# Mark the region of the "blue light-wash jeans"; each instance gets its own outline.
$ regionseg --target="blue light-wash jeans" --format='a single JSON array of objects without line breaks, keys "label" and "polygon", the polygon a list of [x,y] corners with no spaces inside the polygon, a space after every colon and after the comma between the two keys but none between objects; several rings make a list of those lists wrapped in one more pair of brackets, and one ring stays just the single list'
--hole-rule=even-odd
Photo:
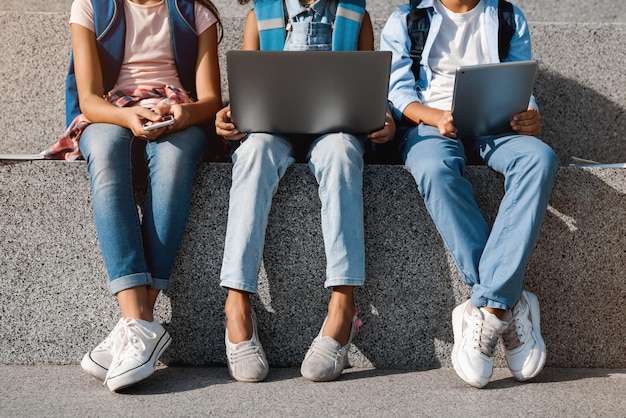
[{"label": "blue light-wash jeans", "polygon": [[[472,287],[471,303],[475,306],[502,309],[511,308],[518,300],[523,289],[523,280],[527,264],[536,243],[554,183],[558,162],[555,154],[550,147],[535,137],[512,134],[482,137],[464,145],[461,141],[447,138],[440,135],[436,127],[421,124],[408,130],[401,142],[400,149],[403,159],[416,181],[426,207],[456,263],[465,282]],[[464,176],[468,155],[483,163],[504,176],[505,193],[500,205],[496,219],[491,229],[481,213],[475,200],[470,182]]]},{"label": "blue light-wash jeans", "polygon": [[[113,294],[131,288],[145,285],[154,289],[163,290],[169,288],[169,278],[187,223],[192,186],[197,166],[201,160],[207,145],[207,137],[200,128],[193,126],[181,131],[164,135],[159,140],[150,142],[135,138],[130,130],[116,125],[101,123],[95,123],[88,126],[81,136],[80,149],[86,161],[91,183],[94,220],[102,254],[109,278],[109,291]],[[142,221],[139,216],[134,196],[133,177],[135,173],[147,173],[147,189]]]},{"label": "blue light-wash jeans", "polygon": [[[258,274],[263,254],[265,235],[272,199],[287,168],[295,162],[294,147],[289,140],[277,135],[253,133],[233,153],[232,182],[223,262],[221,272],[221,286],[253,293],[258,290]],[[343,285],[358,286],[363,284],[365,276],[365,261],[362,188],[363,178],[363,159],[365,138],[342,133],[322,135],[311,143],[307,156],[308,164],[319,185],[319,195],[321,202],[321,218],[327,264],[325,286],[330,287]]]}]

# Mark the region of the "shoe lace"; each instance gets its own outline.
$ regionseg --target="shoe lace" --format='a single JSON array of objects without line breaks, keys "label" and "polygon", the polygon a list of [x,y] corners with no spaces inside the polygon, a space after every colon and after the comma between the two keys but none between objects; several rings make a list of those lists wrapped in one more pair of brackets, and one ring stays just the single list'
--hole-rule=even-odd
[{"label": "shoe lace", "polygon": [[114,335],[110,335],[95,348],[98,350],[109,351],[113,351],[114,341]]},{"label": "shoe lace", "polygon": [[229,353],[229,356],[231,363],[236,363],[240,361],[245,361],[252,358],[259,358],[261,355],[261,350],[259,346],[251,344],[247,344],[245,345],[240,345],[234,350]]},{"label": "shoe lace", "polygon": [[116,337],[121,331],[122,326],[121,324],[125,321],[119,321],[116,325],[113,330],[96,348],[100,350],[105,350],[111,352],[114,350],[114,345]]},{"label": "shoe lace", "polygon": [[499,334],[497,330],[490,326],[481,318],[479,313],[473,311],[472,315],[475,320],[473,326],[472,332],[473,336],[472,340],[474,344],[473,348],[490,357],[493,357],[497,344],[499,338]]},{"label": "shoe lace", "polygon": [[[320,339],[316,339],[312,342],[310,350],[315,352],[317,354],[332,361],[337,361],[337,362],[341,360],[341,349],[338,349],[328,342],[328,340]],[[330,337],[324,337],[327,338],[332,338]]]},{"label": "shoe lace", "polygon": [[512,313],[512,318],[509,325],[502,335],[504,344],[507,350],[512,350],[525,344],[526,338],[525,323],[529,320],[524,317],[523,306],[519,303],[514,306]]},{"label": "shoe lace", "polygon": [[133,319],[127,318],[120,325],[120,329],[115,335],[112,342],[114,349],[112,353],[112,362],[104,381],[105,385],[110,376],[111,372],[121,364],[125,359],[132,358],[139,358],[145,351],[147,347],[144,340],[155,339],[158,335],[142,326]]},{"label": "shoe lace", "polygon": [[524,343],[520,337],[519,333],[523,332],[522,327],[516,322],[518,321],[513,321],[509,327],[504,331],[502,335],[505,346],[508,350],[512,350],[519,347],[523,345]]}]

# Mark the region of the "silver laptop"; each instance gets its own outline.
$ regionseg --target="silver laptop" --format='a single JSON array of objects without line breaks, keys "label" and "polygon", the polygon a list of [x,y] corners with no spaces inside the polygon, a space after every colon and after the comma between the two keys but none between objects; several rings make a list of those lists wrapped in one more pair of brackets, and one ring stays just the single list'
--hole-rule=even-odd
[{"label": "silver laptop", "polygon": [[240,132],[263,132],[293,134],[319,134],[331,132],[370,133],[384,127],[391,58],[391,52],[373,51],[331,52],[323,51],[247,51],[238,50],[226,52],[230,103],[233,120]]},{"label": "silver laptop", "polygon": [[510,121],[515,114],[527,110],[535,81],[538,67],[537,61],[528,61],[510,62],[459,67],[456,72],[452,109],[452,113],[459,138],[470,138],[486,135],[493,135],[510,131]]}]

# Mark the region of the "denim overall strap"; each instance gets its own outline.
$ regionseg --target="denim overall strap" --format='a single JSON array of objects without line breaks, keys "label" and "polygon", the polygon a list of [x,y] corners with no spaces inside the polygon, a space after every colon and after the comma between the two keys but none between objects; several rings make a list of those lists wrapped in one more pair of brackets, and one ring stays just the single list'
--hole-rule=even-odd
[{"label": "denim overall strap", "polygon": [[256,16],[261,50],[283,50],[285,39],[285,13],[282,0],[254,0],[254,8]]},{"label": "denim overall strap", "polygon": [[333,51],[352,51],[357,49],[359,34],[362,21],[365,11],[365,0],[341,0],[338,5],[334,25],[332,47]]},{"label": "denim overall strap", "polygon": [[319,0],[311,4],[307,7],[302,5],[299,0],[285,0],[286,9],[289,16],[289,26],[286,37],[284,50],[295,51],[332,51],[332,25],[337,4],[336,0],[333,6],[329,0]]}]

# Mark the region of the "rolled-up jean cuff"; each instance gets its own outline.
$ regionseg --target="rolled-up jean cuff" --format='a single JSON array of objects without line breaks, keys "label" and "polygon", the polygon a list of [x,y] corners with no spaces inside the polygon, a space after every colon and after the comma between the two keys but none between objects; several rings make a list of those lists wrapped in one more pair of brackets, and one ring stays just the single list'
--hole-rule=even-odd
[{"label": "rolled-up jean cuff", "polygon": [[152,278],[151,288],[157,290],[166,290],[169,288],[170,284],[170,280],[168,279],[162,279]]},{"label": "rolled-up jean cuff", "polygon": [[222,280],[219,285],[224,288],[238,290],[247,292],[252,294],[256,294],[258,290],[258,286],[252,286],[246,283],[229,281]]},{"label": "rolled-up jean cuff", "polygon": [[116,295],[118,292],[132,288],[142,286],[152,286],[152,278],[150,273],[136,273],[128,275],[110,281],[108,286],[109,290],[112,295]]},{"label": "rolled-up jean cuff", "polygon": [[514,305],[512,304],[510,308],[506,303],[499,302],[482,297],[477,297],[471,296],[471,304],[476,307],[480,308],[481,307],[485,307],[489,308],[496,309],[506,310],[511,308]]},{"label": "rolled-up jean cuff", "polygon": [[328,288],[340,286],[363,286],[364,282],[364,278],[347,278],[339,278],[327,279],[324,284],[324,288]]}]

